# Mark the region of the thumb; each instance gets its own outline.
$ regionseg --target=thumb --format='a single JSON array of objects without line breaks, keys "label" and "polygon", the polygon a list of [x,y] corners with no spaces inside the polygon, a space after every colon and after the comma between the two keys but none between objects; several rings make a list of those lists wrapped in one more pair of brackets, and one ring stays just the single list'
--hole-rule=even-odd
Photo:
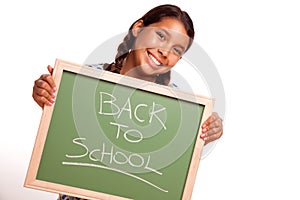
[{"label": "thumb", "polygon": [[53,71],[53,66],[52,68],[49,64],[47,67],[47,68],[50,74],[52,75]]}]

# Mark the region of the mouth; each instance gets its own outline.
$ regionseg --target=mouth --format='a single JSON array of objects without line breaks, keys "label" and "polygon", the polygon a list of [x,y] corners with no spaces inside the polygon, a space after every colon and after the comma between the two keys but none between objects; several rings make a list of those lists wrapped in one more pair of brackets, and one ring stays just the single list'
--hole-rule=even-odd
[{"label": "mouth", "polygon": [[151,64],[152,63],[157,67],[163,66],[163,64],[155,57],[149,52],[147,52],[148,56],[150,60],[151,62],[152,60]]}]

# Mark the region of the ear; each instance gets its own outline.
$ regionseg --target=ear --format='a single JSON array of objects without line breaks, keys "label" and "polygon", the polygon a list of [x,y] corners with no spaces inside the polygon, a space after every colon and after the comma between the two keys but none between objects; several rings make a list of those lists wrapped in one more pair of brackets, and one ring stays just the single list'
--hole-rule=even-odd
[{"label": "ear", "polygon": [[137,37],[138,35],[142,30],[142,29],[144,26],[143,20],[139,20],[135,22],[132,28],[132,33],[134,37]]}]

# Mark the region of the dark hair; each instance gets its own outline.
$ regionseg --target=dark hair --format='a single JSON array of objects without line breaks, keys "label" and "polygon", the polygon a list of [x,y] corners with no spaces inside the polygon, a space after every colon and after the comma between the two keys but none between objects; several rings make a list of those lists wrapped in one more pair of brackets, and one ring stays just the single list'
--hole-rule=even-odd
[{"label": "dark hair", "polygon": [[[132,29],[134,25],[137,21],[142,20],[145,27],[153,23],[160,22],[164,18],[168,17],[177,19],[182,22],[186,30],[189,37],[190,37],[190,41],[187,49],[190,47],[194,38],[194,30],[193,23],[190,17],[187,12],[183,11],[178,7],[174,5],[166,4],[155,7],[149,11],[143,16],[139,19],[134,22],[130,27],[128,33],[124,38],[122,43],[118,47],[117,51],[118,51],[113,64],[115,69],[120,70],[122,67],[123,60],[125,59],[133,45],[135,41],[135,37],[132,34]],[[166,73],[159,75],[156,81],[156,83],[164,85],[168,85],[170,80],[170,71]]]}]

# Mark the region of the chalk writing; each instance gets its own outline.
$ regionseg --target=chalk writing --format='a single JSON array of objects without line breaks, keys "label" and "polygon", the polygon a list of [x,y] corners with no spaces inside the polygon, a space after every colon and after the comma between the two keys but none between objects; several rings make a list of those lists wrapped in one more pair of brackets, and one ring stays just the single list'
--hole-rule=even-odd
[{"label": "chalk writing", "polygon": [[[147,108],[149,106],[146,104],[139,104],[133,109],[131,103],[130,98],[127,98],[127,100],[124,105],[120,108],[115,102],[116,102],[117,98],[111,94],[104,92],[100,92],[100,108],[98,113],[101,115],[105,115],[116,116],[118,120],[123,113],[124,111],[128,112],[128,116],[131,120],[132,118],[132,109],[133,111],[133,115],[136,120],[140,122],[144,122],[146,120],[138,116],[138,110],[143,108]],[[152,106],[153,107],[150,106],[149,120],[149,124],[152,123],[153,119],[156,119],[162,126],[166,131],[167,128],[163,121],[158,114],[166,110],[165,106],[162,108],[159,106],[154,102],[153,101]],[[108,104],[107,108],[111,108],[111,111],[107,110],[103,110],[105,109],[105,104]]]},{"label": "chalk writing", "polygon": [[148,181],[142,178],[137,176],[120,170],[113,168],[102,165],[93,164],[87,163],[71,162],[64,162],[61,164],[66,165],[81,166],[90,167],[106,169],[112,171],[118,172],[119,173],[124,174],[131,177],[141,181],[161,191],[167,193],[168,191]]},{"label": "chalk writing", "polygon": [[169,192],[163,189],[152,183],[135,175],[129,173],[116,168],[108,167],[110,166],[105,166],[100,163],[104,161],[104,159],[108,159],[110,164],[114,163],[118,165],[128,165],[135,168],[142,168],[155,173],[162,176],[162,173],[150,167],[151,156],[150,155],[146,158],[137,153],[132,153],[128,155],[120,151],[115,150],[113,145],[110,149],[107,149],[105,143],[102,143],[102,147],[95,149],[90,149],[83,143],[80,141],[86,141],[86,138],[75,138],[72,142],[78,147],[81,153],[74,155],[66,154],[65,156],[70,159],[75,159],[87,157],[94,162],[101,162],[98,164],[93,163],[71,162],[67,162],[65,161],[61,163],[64,165],[83,166],[100,168],[109,170],[124,174],[148,184],[164,192]]},{"label": "chalk writing", "polygon": [[[123,136],[128,142],[133,143],[137,143],[141,141],[142,141],[143,137],[142,133],[139,131],[135,129],[129,129],[131,130],[127,130],[123,135]],[[114,125],[118,127],[117,130],[116,139],[118,139],[120,134],[121,127],[126,128],[128,128],[128,126],[122,124],[111,122],[109,123],[112,125]],[[137,134],[139,138],[135,140],[131,139],[129,139],[127,135],[130,133],[133,133],[131,132],[137,133]]]},{"label": "chalk writing", "polygon": [[123,165],[127,164],[131,166],[131,167],[135,167],[138,168],[143,167],[143,168],[156,173],[160,175],[163,175],[158,171],[154,169],[149,166],[151,158],[149,154],[147,158],[145,158],[139,154],[135,153],[134,153],[127,155],[124,153],[120,151],[115,151],[114,146],[113,147],[112,145],[110,149],[107,149],[105,143],[102,143],[102,148],[90,150],[85,144],[80,142],[80,141],[84,141],[87,139],[85,138],[75,138],[74,140],[73,138],[73,143],[79,147],[82,151],[82,153],[76,155],[72,155],[66,154],[67,159],[68,158],[80,158],[87,157],[92,161],[98,161],[103,163],[104,159],[108,159],[110,164],[114,163],[116,164]]},{"label": "chalk writing", "polygon": [[[77,152],[81,152],[76,154],[65,154],[66,158],[71,159],[78,159],[71,162],[63,162],[63,165],[83,166],[88,167],[100,168],[113,171],[124,174],[148,184],[164,192],[169,192],[150,182],[137,176],[124,171],[120,170],[121,166],[127,166],[133,168],[139,168],[161,175],[161,172],[151,167],[151,156],[143,154],[123,152],[112,145],[106,145],[105,142],[100,142],[100,147],[92,149],[86,145],[86,138],[82,137],[79,137],[72,140],[73,144],[76,145]],[[156,120],[161,127],[162,130],[167,130],[164,120],[161,119],[160,113],[166,112],[166,108],[154,102],[149,105],[142,103],[133,106],[130,99],[128,97],[122,107],[117,104],[117,98],[113,95],[106,92],[100,92],[100,105],[98,114],[105,116],[113,116],[117,119],[127,117],[131,120],[136,119],[139,123],[147,122],[150,124]],[[110,121],[109,123],[111,126],[116,128],[115,137],[118,141],[122,136],[128,143],[140,143],[144,138],[142,132],[123,123]],[[87,158],[92,162],[78,162],[79,158]],[[148,113],[148,119],[141,116],[141,113]],[[110,167],[112,166],[118,166],[116,167]]]}]

